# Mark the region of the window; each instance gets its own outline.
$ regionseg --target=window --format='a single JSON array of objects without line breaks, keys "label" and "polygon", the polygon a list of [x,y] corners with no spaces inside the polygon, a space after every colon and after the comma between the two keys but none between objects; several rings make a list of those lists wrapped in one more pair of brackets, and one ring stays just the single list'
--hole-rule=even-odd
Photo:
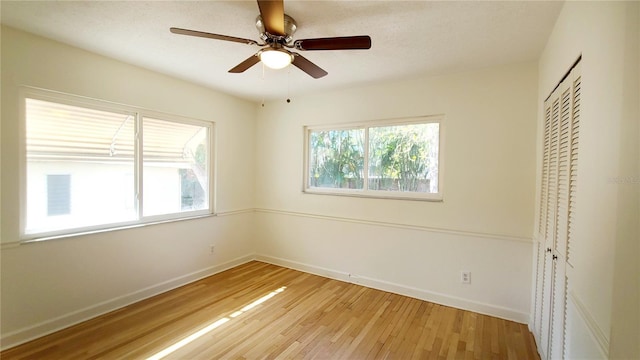
[{"label": "window", "polygon": [[23,211],[23,239],[29,239],[68,234],[207,214],[211,213],[210,156],[212,123],[158,114],[134,108],[34,90],[23,96],[26,137],[26,172],[24,192],[26,207]]},{"label": "window", "polygon": [[339,128],[307,127],[306,132],[305,192],[378,197],[407,198],[429,200],[441,200],[440,170],[442,117],[436,116],[415,119],[393,120],[351,125]]}]

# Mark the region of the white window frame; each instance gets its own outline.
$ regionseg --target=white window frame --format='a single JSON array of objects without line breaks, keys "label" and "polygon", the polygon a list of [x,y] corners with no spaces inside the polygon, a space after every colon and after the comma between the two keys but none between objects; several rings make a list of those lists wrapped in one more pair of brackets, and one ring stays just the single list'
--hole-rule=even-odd
[{"label": "white window frame", "polygon": [[[443,202],[443,190],[444,160],[445,118],[443,114],[414,117],[390,119],[327,125],[310,125],[304,126],[304,149],[303,172],[303,182],[302,191],[306,194],[315,194],[389,199]],[[369,154],[369,128],[417,124],[427,124],[430,123],[439,123],[439,129],[438,140],[439,144],[438,155],[438,193],[409,192],[376,190],[368,190]],[[353,130],[355,129],[364,129],[364,166],[363,173],[364,189],[325,188],[309,186],[309,158],[310,154],[309,143],[311,133],[315,131],[346,130]]]},{"label": "white window frame", "polygon": [[[24,86],[19,89],[19,103],[20,131],[19,145],[20,217],[20,242],[41,241],[137,227],[146,225],[191,219],[215,215],[215,190],[216,186],[215,171],[216,155],[215,150],[216,136],[216,122],[190,118],[178,115],[165,113],[138,107],[33,87]],[[25,233],[27,217],[27,157],[26,138],[27,134],[26,99],[32,99],[97,110],[127,114],[134,116],[135,122],[135,136],[134,171],[135,193],[134,208],[138,215],[137,220],[65,229],[35,233]],[[143,145],[141,140],[142,132],[142,119],[146,117],[171,122],[199,126],[207,128],[208,148],[208,197],[209,205],[208,209],[190,211],[150,216],[143,216],[142,207],[143,200],[142,181],[143,174],[142,167]]]}]

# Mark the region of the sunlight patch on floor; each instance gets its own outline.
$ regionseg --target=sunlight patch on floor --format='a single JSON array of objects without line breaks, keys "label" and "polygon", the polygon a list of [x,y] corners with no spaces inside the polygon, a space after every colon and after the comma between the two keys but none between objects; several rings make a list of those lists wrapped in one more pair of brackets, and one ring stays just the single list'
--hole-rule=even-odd
[{"label": "sunlight patch on floor", "polygon": [[237,317],[247,311],[265,302],[286,289],[285,285],[260,298],[238,310],[232,313],[228,317],[224,317],[220,319],[200,330],[190,335],[157,353],[146,359],[147,360],[159,360],[163,358],[199,338],[232,319]]}]

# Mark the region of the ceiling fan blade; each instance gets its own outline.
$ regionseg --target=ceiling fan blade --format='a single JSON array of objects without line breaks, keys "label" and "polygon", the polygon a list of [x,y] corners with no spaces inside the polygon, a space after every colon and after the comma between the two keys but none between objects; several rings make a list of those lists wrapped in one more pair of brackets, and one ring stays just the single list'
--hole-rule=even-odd
[{"label": "ceiling fan blade", "polygon": [[320,38],[296,40],[294,43],[294,47],[299,50],[341,50],[364,49],[371,49],[371,38],[368,36],[348,36],[346,37],[342,37]]},{"label": "ceiling fan blade", "polygon": [[198,31],[179,28],[172,27],[170,30],[172,33],[176,34],[200,37],[213,39],[220,40],[229,41],[254,45],[258,45],[258,43],[254,40],[235,37],[204,32]]},{"label": "ceiling fan blade", "polygon": [[260,10],[260,13],[264,23],[265,29],[270,34],[278,36],[285,36],[284,21],[284,7],[283,0],[273,1],[275,0],[257,0],[258,5]]},{"label": "ceiling fan blade", "polygon": [[239,64],[233,68],[228,71],[231,73],[241,73],[245,71],[260,61],[260,59],[257,53],[256,53]]},{"label": "ceiling fan blade", "polygon": [[295,56],[294,57],[292,64],[300,69],[312,77],[317,79],[327,75],[327,72],[299,54],[295,53],[291,53]]}]

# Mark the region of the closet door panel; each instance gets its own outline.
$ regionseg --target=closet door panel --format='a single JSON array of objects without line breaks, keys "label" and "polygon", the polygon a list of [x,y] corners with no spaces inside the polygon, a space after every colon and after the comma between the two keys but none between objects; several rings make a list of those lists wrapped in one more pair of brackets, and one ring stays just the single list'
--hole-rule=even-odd
[{"label": "closet door panel", "polygon": [[539,211],[537,220],[535,284],[533,323],[534,333],[542,359],[564,359],[567,296],[571,283],[567,275],[571,262],[571,246],[577,241],[574,234],[577,177],[581,87],[580,64],[578,63],[544,103],[543,146],[540,188]]}]

